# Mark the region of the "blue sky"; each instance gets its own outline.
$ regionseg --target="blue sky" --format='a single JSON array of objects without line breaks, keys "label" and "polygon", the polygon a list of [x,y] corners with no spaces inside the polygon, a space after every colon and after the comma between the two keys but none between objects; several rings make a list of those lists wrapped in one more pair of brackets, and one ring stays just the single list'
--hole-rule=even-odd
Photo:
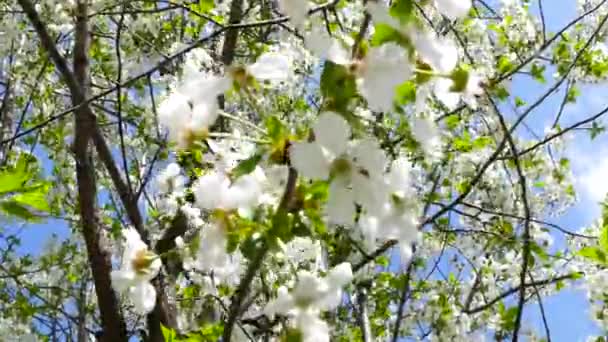
[{"label": "blue sky", "polygon": [[[572,230],[577,230],[589,224],[599,216],[599,202],[608,191],[608,156],[608,141],[608,136],[603,135],[591,142],[588,132],[582,131],[573,135],[567,153],[570,157],[577,180],[575,184],[579,200],[564,216],[552,221]],[[553,341],[562,342],[583,341],[587,336],[600,333],[598,329],[589,318],[588,307],[584,293],[575,289],[564,291],[558,295],[544,299],[543,303],[546,311]],[[51,220],[41,224],[30,225],[24,229],[21,235],[23,243],[21,252],[37,254],[52,235],[67,237],[70,231],[62,220]],[[606,104],[606,96],[608,89],[604,86],[595,85],[582,88],[584,94],[575,105],[568,107],[564,113],[562,123],[572,122],[596,112]],[[576,16],[575,0],[544,0],[545,13],[549,32],[554,32]],[[546,127],[552,124],[561,98],[559,93],[540,106],[526,123],[539,135],[543,136]],[[535,99],[543,91],[543,87],[525,77],[516,77],[512,84],[513,93],[529,100]],[[539,332],[543,330],[537,305],[528,305],[525,312],[524,321],[537,326]],[[43,166],[50,171],[51,162],[45,159]],[[551,85],[551,75],[547,75],[547,87]],[[519,133],[527,135],[523,130]]]}]

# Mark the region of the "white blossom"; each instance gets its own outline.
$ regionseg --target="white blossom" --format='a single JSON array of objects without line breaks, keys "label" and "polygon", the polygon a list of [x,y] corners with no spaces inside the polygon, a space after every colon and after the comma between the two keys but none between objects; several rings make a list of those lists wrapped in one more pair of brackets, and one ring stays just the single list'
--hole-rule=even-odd
[{"label": "white blossom", "polygon": [[327,112],[321,115],[313,127],[315,142],[298,142],[293,144],[290,151],[292,164],[303,176],[314,179],[327,180],[331,177],[331,181],[326,212],[331,223],[340,224],[349,224],[353,222],[356,202],[365,206],[373,206],[377,204],[376,197],[379,189],[375,185],[385,166],[385,155],[376,142],[369,139],[358,140],[349,142],[350,128],[346,121],[335,113]]},{"label": "white blossom", "polygon": [[471,7],[471,0],[435,0],[435,4],[437,8],[442,14],[451,19],[461,18],[467,15],[469,10]]},{"label": "white blossom", "polygon": [[326,277],[320,278],[305,270],[300,270],[297,275],[297,283],[291,291],[284,287],[280,287],[277,292],[277,298],[266,305],[265,313],[272,316],[278,313],[288,315],[292,320],[296,328],[301,331],[304,341],[310,342],[317,341],[329,341],[329,329],[327,323],[318,317],[321,311],[334,309],[340,302],[342,297],[342,287],[346,285],[352,280],[353,276],[350,263],[343,263],[330,270]]},{"label": "white blossom", "polygon": [[289,16],[291,21],[296,28],[301,28],[305,22],[308,12],[310,6],[307,0],[279,0],[279,8],[285,15]]},{"label": "white blossom", "polygon": [[233,182],[223,173],[215,171],[211,172],[199,178],[193,186],[193,191],[195,195],[197,205],[202,209],[211,210],[219,209],[224,210],[247,209],[256,203],[260,191],[260,187],[256,178],[252,175],[246,175],[239,178]]},{"label": "white blossom", "polygon": [[111,276],[113,285],[118,292],[126,292],[134,305],[137,312],[141,314],[146,314],[152,311],[156,302],[156,291],[154,287],[150,282],[158,273],[162,265],[159,257],[149,250],[147,245],[143,242],[135,229],[131,228],[127,228],[122,231],[125,243],[122,259],[122,265],[120,270],[112,271]]},{"label": "white blossom", "polygon": [[285,55],[277,53],[268,52],[263,54],[257,59],[255,63],[247,67],[247,70],[251,75],[260,80],[267,80],[273,82],[287,81],[291,75],[291,63]]},{"label": "white blossom", "polygon": [[370,48],[361,66],[358,83],[361,94],[364,96],[372,110],[381,111],[390,111],[392,108],[395,88],[409,79],[412,73],[412,67],[406,52],[403,48],[394,43],[388,43],[378,47]]}]

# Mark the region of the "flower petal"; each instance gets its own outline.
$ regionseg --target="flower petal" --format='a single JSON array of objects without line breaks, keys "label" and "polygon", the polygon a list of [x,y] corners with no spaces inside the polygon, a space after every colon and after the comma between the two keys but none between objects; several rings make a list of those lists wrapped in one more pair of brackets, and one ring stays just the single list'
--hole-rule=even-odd
[{"label": "flower petal", "polygon": [[442,73],[449,73],[456,67],[458,59],[458,50],[453,41],[445,38],[438,38],[433,34],[426,32],[417,32],[412,35],[414,45],[423,60],[432,66],[435,71]]},{"label": "flower petal", "polygon": [[195,75],[187,75],[188,79],[184,83],[178,90],[189,99],[193,105],[203,102],[207,103],[213,101],[217,101],[216,97],[231,88],[232,82],[227,77],[211,75],[200,73]]},{"label": "flower petal", "polygon": [[328,273],[327,278],[332,286],[340,288],[348,284],[353,278],[352,268],[350,263],[346,262],[337,265]]},{"label": "flower petal", "polygon": [[203,209],[211,210],[219,208],[222,208],[225,194],[228,190],[229,184],[229,180],[224,175],[217,172],[212,172],[199,178],[193,187],[193,191],[195,196],[197,205]]},{"label": "flower petal", "polygon": [[406,52],[403,48],[394,43],[390,43],[377,47],[371,48],[366,56],[365,65],[361,77],[358,81],[358,85],[362,96],[367,100],[370,109],[377,111],[390,111],[393,106],[393,101],[395,94],[395,88],[410,78],[412,71],[412,67]]},{"label": "flower petal", "polygon": [[324,154],[320,145],[316,143],[296,142],[290,148],[290,159],[293,166],[297,171],[305,177],[313,179],[323,180],[329,178],[329,173],[330,163]]},{"label": "flower petal", "polygon": [[327,323],[323,320],[319,318],[317,312],[310,310],[303,310],[296,318],[296,327],[300,330],[302,334],[303,342],[329,342],[329,328]]},{"label": "flower petal", "polygon": [[111,282],[115,290],[120,293],[125,292],[132,285],[135,278],[135,274],[133,271],[125,270],[115,270],[111,272]]},{"label": "flower petal", "polygon": [[351,190],[335,182],[330,183],[328,199],[326,207],[326,211],[330,223],[341,225],[348,225],[353,224],[355,215],[355,206],[353,200],[353,195]]},{"label": "flower petal", "polygon": [[440,13],[453,20],[464,17],[467,15],[472,5],[471,0],[435,0],[436,6]]},{"label": "flower petal", "polygon": [[148,282],[140,282],[134,286],[130,288],[130,298],[134,305],[135,310],[141,315],[147,314],[153,310],[155,306],[156,302],[156,291],[152,284]]},{"label": "flower petal", "polygon": [[188,102],[188,98],[179,92],[173,92],[159,105],[158,112],[158,119],[161,126],[165,127],[168,131],[169,137],[172,141],[176,141],[183,127],[189,122],[191,115],[191,110]]},{"label": "flower petal", "polygon": [[247,209],[255,205],[255,203],[259,197],[261,192],[261,187],[257,179],[252,173],[238,178],[230,187],[225,197],[225,204],[226,209]]},{"label": "flower petal", "polygon": [[202,101],[195,105],[192,109],[192,114],[191,129],[196,132],[203,132],[207,129],[214,124],[218,117],[218,104],[215,98],[214,98],[209,101]]},{"label": "flower petal", "polygon": [[354,164],[366,171],[370,177],[380,176],[384,171],[386,164],[386,155],[375,140],[369,139],[363,139],[357,141],[352,147],[349,153],[352,159]]},{"label": "flower petal", "polygon": [[269,316],[273,318],[276,313],[283,314],[287,314],[291,310],[295,303],[292,295],[288,291],[286,287],[282,286],[277,289],[277,298],[269,302],[264,309],[264,313]]},{"label": "flower petal", "polygon": [[308,14],[309,4],[307,0],[279,0],[279,8],[283,14],[289,16],[291,21],[296,28],[301,28],[305,21]]},{"label": "flower petal", "polygon": [[330,112],[324,112],[319,117],[313,128],[315,136],[315,141],[332,153],[335,158],[345,152],[351,133],[350,127],[347,121],[336,113]]},{"label": "flower petal", "polygon": [[256,62],[248,67],[248,72],[256,78],[262,80],[266,80],[276,82],[285,81],[291,76],[291,68],[289,59],[284,55],[271,52],[260,55]]},{"label": "flower petal", "polygon": [[451,91],[450,89],[453,85],[453,81],[447,78],[439,77],[435,82],[434,92],[436,97],[450,110],[456,109],[460,101],[461,95],[460,93]]},{"label": "flower petal", "polygon": [[431,155],[435,153],[437,148],[441,145],[441,141],[439,132],[435,123],[430,120],[426,118],[419,118],[417,117],[412,119],[412,124],[411,122],[413,136],[420,144],[425,153]]}]

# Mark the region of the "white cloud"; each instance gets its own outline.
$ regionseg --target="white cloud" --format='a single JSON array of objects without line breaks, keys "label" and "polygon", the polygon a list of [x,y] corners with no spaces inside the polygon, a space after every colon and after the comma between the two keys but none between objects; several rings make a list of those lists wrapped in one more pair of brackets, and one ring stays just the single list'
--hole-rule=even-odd
[{"label": "white cloud", "polygon": [[[587,156],[588,162],[584,163],[587,165],[580,165],[582,168],[581,173],[577,175],[575,184],[578,190],[582,191],[581,201],[587,201],[596,203],[602,201],[608,193],[608,153],[598,153],[598,158],[588,158],[593,156]],[[601,158],[602,155],[607,157]]]}]

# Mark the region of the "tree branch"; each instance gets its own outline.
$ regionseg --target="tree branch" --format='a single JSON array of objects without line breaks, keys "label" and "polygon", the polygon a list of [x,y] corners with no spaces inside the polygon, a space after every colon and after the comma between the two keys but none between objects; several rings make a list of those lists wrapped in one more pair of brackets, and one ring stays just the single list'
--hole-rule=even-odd
[{"label": "tree branch", "polygon": [[[232,298],[227,319],[224,328],[222,342],[230,342],[233,328],[239,316],[243,310],[242,305],[243,301],[247,295],[254,277],[261,266],[262,262],[265,257],[268,250],[267,242],[263,241],[259,246],[254,256],[250,262],[246,271],[240,282],[236,291]],[[294,168],[290,167],[284,193],[275,213],[275,218],[287,214],[291,206],[291,202],[295,191],[298,174]]]},{"label": "tree branch", "polygon": [[538,281],[533,281],[529,283],[521,284],[519,286],[515,287],[509,289],[482,305],[471,309],[467,308],[463,308],[463,312],[467,314],[475,314],[486,310],[491,307],[498,302],[510,296],[511,295],[521,291],[521,288],[534,287],[549,285],[564,280],[575,279],[581,275],[580,271],[556,277],[542,280]]}]

